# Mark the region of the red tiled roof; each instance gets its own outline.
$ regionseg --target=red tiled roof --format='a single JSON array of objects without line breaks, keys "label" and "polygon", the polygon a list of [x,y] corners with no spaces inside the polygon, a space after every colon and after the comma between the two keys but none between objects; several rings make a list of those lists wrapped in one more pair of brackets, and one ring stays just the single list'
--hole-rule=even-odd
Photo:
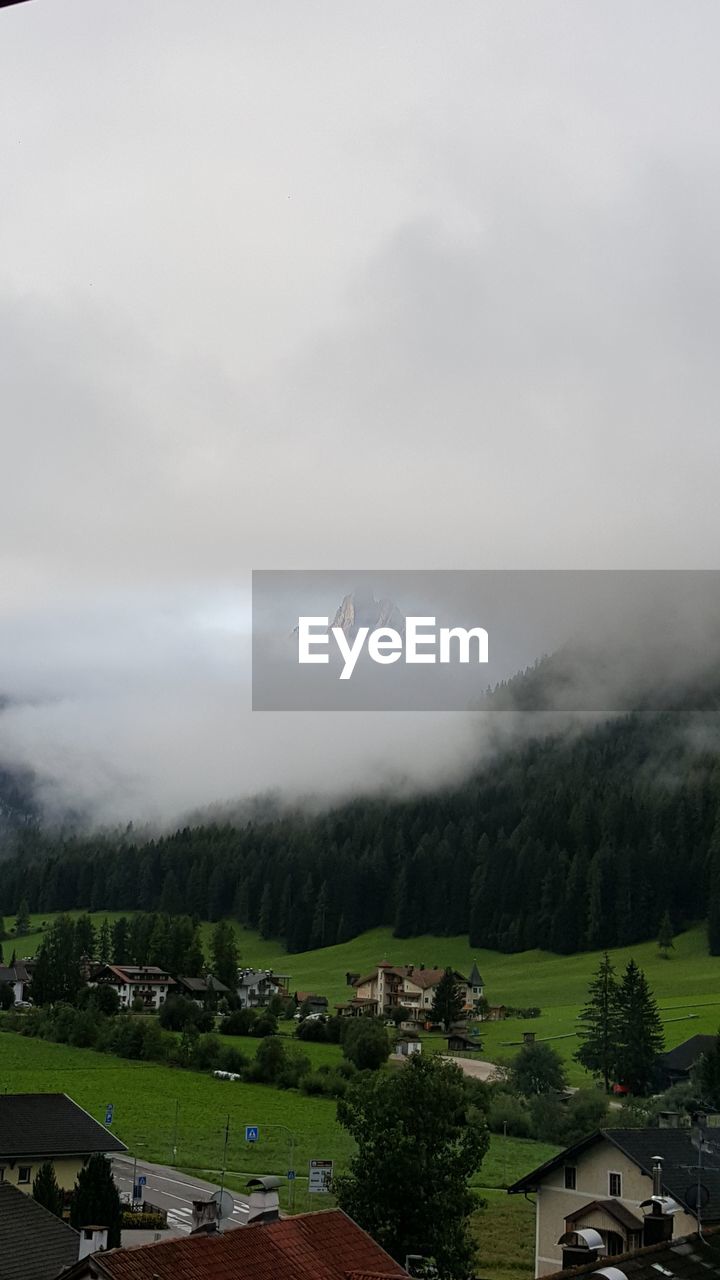
[{"label": "red tiled roof", "polygon": [[[189,1236],[142,1246],[112,1250],[92,1257],[93,1269],[112,1280],[239,1280],[307,1280],[389,1280],[402,1280],[408,1273],[342,1211],[334,1209],[231,1230],[221,1234]],[[87,1274],[80,1262],[70,1273],[76,1277]]]}]

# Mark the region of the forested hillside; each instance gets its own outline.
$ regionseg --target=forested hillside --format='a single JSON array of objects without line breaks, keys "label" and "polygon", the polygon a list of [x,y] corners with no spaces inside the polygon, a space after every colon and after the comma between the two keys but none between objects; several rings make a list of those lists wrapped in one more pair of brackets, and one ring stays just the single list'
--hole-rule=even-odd
[{"label": "forested hillside", "polygon": [[[299,951],[343,941],[375,925],[390,924],[398,936],[468,933],[472,945],[511,951],[539,947],[563,953],[654,938],[667,908],[675,926],[720,913],[720,772],[715,752],[698,746],[697,725],[667,713],[619,720],[568,740],[544,740],[513,750],[457,788],[400,802],[362,798],[322,815],[288,815],[265,822],[197,826],[142,843],[131,835],[62,838],[28,825],[13,833],[16,845],[1,866],[0,913],[10,917],[24,898],[32,912],[83,908],[185,912],[212,920],[228,914]],[[713,925],[710,945],[720,945]]]}]

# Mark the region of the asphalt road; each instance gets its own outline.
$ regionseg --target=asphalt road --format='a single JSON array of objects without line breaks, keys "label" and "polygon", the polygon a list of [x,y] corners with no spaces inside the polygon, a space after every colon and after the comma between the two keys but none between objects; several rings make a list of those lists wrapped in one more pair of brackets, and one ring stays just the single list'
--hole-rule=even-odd
[{"label": "asphalt road", "polygon": [[[147,1180],[143,1189],[143,1200],[168,1211],[168,1226],[188,1234],[191,1230],[192,1200],[208,1200],[213,1192],[218,1190],[218,1185],[182,1173],[170,1167],[158,1165],[139,1160],[136,1167],[137,1177],[144,1176]],[[132,1194],[134,1160],[127,1157],[114,1157],[112,1161],[114,1177],[123,1198]],[[223,1223],[223,1229],[246,1225],[248,1218],[248,1203],[233,1193],[235,1205],[232,1217]]]}]

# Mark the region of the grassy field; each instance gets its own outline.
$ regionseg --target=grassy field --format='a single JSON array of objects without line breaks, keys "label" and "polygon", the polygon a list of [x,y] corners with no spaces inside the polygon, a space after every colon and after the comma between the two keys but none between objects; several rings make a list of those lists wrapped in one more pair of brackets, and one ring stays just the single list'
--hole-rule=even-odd
[{"label": "grassy field", "polygon": [[[260,1085],[220,1082],[208,1076],[155,1064],[134,1062],[4,1032],[0,1036],[0,1087],[4,1092],[65,1091],[102,1123],[108,1102],[114,1105],[113,1131],[140,1158],[174,1164],[187,1171],[217,1176],[222,1165],[226,1125],[230,1122],[227,1154],[228,1184],[242,1190],[247,1175],[260,1172],[284,1175],[289,1167],[297,1168],[295,1209],[318,1208],[317,1197],[308,1197],[305,1170],[310,1157],[335,1159],[337,1171],[346,1165],[354,1143],[337,1124],[333,1101]],[[480,1244],[481,1274],[505,1280],[532,1275],[533,1223],[531,1205],[506,1196],[503,1187],[552,1155],[556,1148],[525,1140],[493,1137],[483,1165],[472,1184],[488,1205],[474,1215],[473,1226]],[[243,1138],[246,1123],[260,1126],[260,1142],[250,1145]],[[257,1043],[244,1040],[249,1050]],[[332,1046],[308,1046],[320,1050]]]},{"label": "grassy field", "polygon": [[[346,972],[369,972],[380,960],[438,966],[451,965],[466,973],[475,959],[486,982],[486,992],[491,1003],[526,1007],[536,1005],[542,1009],[542,1017],[525,1023],[516,1019],[482,1025],[483,1057],[501,1063],[510,1061],[516,1052],[524,1029],[533,1029],[538,1038],[548,1038],[567,1061],[571,1084],[588,1084],[587,1076],[571,1059],[577,1045],[575,1033],[577,1015],[583,1003],[590,976],[597,967],[598,953],[562,957],[539,951],[508,955],[469,947],[466,938],[424,937],[404,940],[394,939],[389,929],[375,929],[346,944],[290,956],[274,942],[261,939],[257,933],[237,926],[242,963],[290,974],[290,990],[307,990],[327,995],[332,1005],[347,998]],[[646,972],[660,1006],[669,1049],[695,1033],[715,1033],[720,1025],[720,957],[708,957],[704,928],[698,926],[676,937],[669,960],[662,959],[654,942],[611,952],[618,970],[633,956]],[[53,917],[33,916],[31,935],[4,944],[7,957],[14,944],[19,955],[34,953],[43,935],[36,927]],[[309,1055],[314,1063],[333,1060],[332,1046],[327,1058],[322,1056],[322,1046],[315,1046]],[[443,1047],[438,1036],[428,1037],[427,1049]],[[202,926],[207,944],[213,926]],[[99,925],[103,914],[93,917]],[[108,913],[111,920],[121,913]]]}]

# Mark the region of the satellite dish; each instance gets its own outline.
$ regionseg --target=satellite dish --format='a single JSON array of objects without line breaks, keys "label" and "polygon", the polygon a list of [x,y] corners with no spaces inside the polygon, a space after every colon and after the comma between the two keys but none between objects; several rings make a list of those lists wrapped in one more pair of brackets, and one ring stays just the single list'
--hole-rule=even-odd
[{"label": "satellite dish", "polygon": [[231,1193],[226,1190],[217,1190],[211,1197],[211,1202],[218,1204],[218,1221],[224,1221],[232,1217],[235,1207],[234,1199]]},{"label": "satellite dish", "polygon": [[694,1183],[686,1190],[685,1197],[685,1202],[691,1210],[695,1211],[705,1208],[710,1198],[710,1193],[708,1188],[703,1184]]}]

